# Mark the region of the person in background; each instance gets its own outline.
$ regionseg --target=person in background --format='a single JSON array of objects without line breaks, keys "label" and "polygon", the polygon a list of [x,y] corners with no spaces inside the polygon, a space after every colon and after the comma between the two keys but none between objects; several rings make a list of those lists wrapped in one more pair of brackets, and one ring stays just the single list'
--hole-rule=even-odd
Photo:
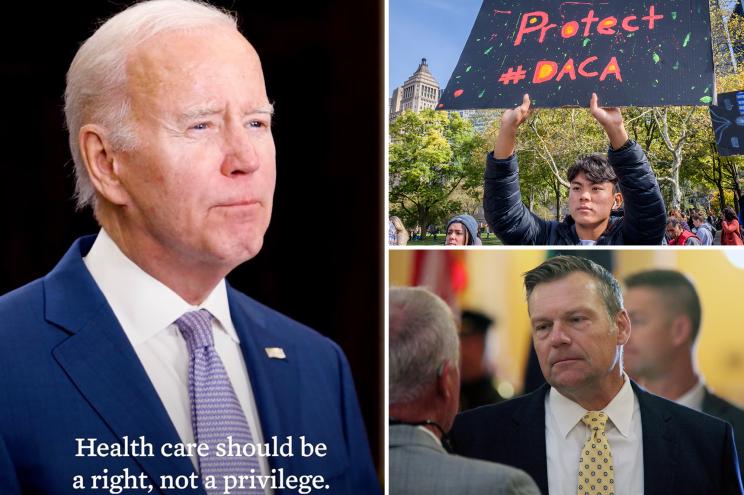
[{"label": "person in background", "polygon": [[713,244],[715,233],[713,226],[708,223],[703,213],[699,211],[694,211],[691,216],[693,224],[695,228],[695,233],[700,240],[702,246],[709,246]]},{"label": "person in background", "polygon": [[726,207],[723,211],[723,218],[721,222],[722,233],[721,234],[721,245],[741,246],[743,244],[741,236],[740,227],[735,211],[730,207]]},{"label": "person in background", "polygon": [[523,471],[505,465],[466,458],[448,453],[446,449],[450,447],[447,435],[458,409],[460,384],[458,340],[454,318],[448,306],[441,298],[422,288],[391,288],[389,292],[389,479],[389,495],[538,495],[539,491],[533,480]]},{"label": "person in background", "polygon": [[701,240],[693,233],[683,227],[684,223],[680,218],[674,217],[669,217],[667,223],[667,231],[668,245],[693,246],[697,246],[701,245]]},{"label": "person in background", "polygon": [[504,400],[494,386],[494,378],[487,364],[485,355],[488,332],[492,328],[494,321],[484,313],[473,310],[462,310],[461,315],[461,325],[459,333],[460,344],[461,370],[460,410],[465,410],[489,404],[493,404]]},{"label": "person in background", "polygon": [[744,470],[744,411],[712,393],[706,385],[695,364],[694,351],[699,337],[702,318],[701,302],[694,285],[686,276],[675,270],[647,270],[625,278],[625,305],[628,310],[633,330],[625,349],[625,361],[628,374],[648,391],[683,405],[719,418],[732,424],[741,471]]},{"label": "person in background", "polygon": [[467,214],[459,214],[448,221],[446,232],[445,245],[452,246],[459,246],[482,245],[481,241],[478,235],[478,226],[475,218]]},{"label": "person in background", "polygon": [[406,246],[409,239],[409,234],[402,221],[398,216],[391,216],[390,221],[395,231],[395,239],[394,243],[389,245]]}]

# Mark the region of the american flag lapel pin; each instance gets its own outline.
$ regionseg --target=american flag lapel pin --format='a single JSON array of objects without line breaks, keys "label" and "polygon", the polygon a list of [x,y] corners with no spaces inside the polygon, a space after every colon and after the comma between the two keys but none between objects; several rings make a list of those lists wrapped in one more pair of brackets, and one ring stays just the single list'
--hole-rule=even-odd
[{"label": "american flag lapel pin", "polygon": [[286,359],[286,357],[285,353],[283,349],[279,347],[266,347],[265,350],[268,357],[272,359]]}]

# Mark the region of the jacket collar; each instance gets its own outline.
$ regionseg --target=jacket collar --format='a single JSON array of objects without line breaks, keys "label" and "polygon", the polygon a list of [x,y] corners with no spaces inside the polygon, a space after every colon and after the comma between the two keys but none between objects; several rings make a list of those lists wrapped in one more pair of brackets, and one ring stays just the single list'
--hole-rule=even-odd
[{"label": "jacket collar", "polygon": [[[97,411],[103,421],[119,440],[126,436],[130,441],[143,436],[156,447],[166,442],[175,443],[181,441],[178,435],[136,354],[109,306],[84,265],[82,258],[91,247],[96,236],[89,236],[77,240],[54,269],[43,280],[46,320],[70,335],[52,350],[52,355],[78,389],[87,402]],[[161,475],[190,475],[194,468],[187,457],[134,457],[133,459],[152,480],[159,481]],[[205,493],[200,489],[195,493]]]}]

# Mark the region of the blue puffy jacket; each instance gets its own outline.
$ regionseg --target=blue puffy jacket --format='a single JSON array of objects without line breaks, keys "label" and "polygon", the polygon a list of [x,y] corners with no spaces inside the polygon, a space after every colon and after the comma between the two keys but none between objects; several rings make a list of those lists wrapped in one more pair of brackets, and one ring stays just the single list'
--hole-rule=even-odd
[{"label": "blue puffy jacket", "polygon": [[[656,178],[640,145],[631,140],[619,150],[609,149],[608,159],[618,178],[619,187],[624,199],[624,211],[613,212],[607,228],[597,241],[597,245],[661,245],[666,226],[665,207]],[[484,205],[485,217],[495,234],[507,245],[580,245],[573,218],[569,215],[562,222],[541,219],[529,210],[522,202],[519,183],[518,166],[516,155],[504,160],[496,160],[490,152],[487,157],[484,186]]]}]

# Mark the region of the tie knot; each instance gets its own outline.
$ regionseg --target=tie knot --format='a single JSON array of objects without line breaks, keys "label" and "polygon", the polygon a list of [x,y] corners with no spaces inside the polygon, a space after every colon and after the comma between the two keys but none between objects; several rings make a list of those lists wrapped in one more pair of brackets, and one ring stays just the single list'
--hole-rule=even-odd
[{"label": "tie knot", "polygon": [[188,312],[182,315],[175,323],[181,333],[186,341],[192,355],[196,349],[207,347],[212,347],[214,343],[211,324],[212,316],[206,309]]},{"label": "tie knot", "polygon": [[607,415],[601,411],[589,411],[582,417],[582,422],[591,430],[601,432],[605,431],[605,426],[608,419]]}]

